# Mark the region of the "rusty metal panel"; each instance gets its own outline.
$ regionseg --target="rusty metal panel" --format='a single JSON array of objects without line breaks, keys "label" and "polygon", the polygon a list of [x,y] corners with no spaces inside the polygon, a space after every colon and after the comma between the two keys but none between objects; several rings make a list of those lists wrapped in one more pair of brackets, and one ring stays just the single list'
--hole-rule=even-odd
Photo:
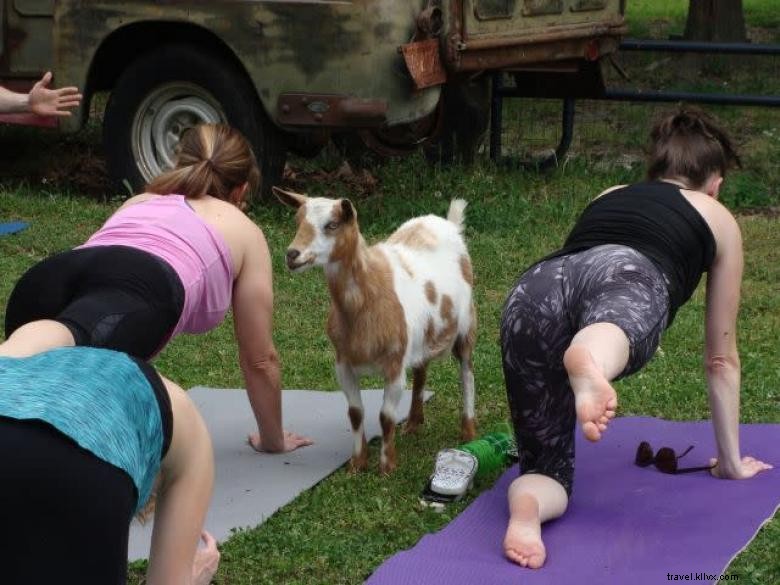
[{"label": "rusty metal panel", "polygon": [[575,12],[596,11],[605,9],[607,5],[607,0],[577,0],[571,7],[571,11]]},{"label": "rusty metal panel", "polygon": [[[579,0],[517,0],[512,14],[509,18],[480,19],[474,10],[476,0],[471,0],[470,4],[461,0],[452,0],[448,3],[449,15],[444,21],[449,25],[445,33],[449,39],[460,30],[460,40],[466,42],[471,38],[487,36],[498,36],[514,38],[520,38],[530,34],[536,34],[561,27],[576,25],[588,26],[616,21],[621,18],[620,5],[622,0],[599,0],[606,5],[602,10],[577,10]],[[453,15],[460,4],[464,6],[464,11],[456,28]],[[449,64],[452,51],[445,55]],[[585,8],[584,2],[580,7]]]},{"label": "rusty metal panel", "polygon": [[[510,18],[494,19],[480,19],[474,10],[465,10],[462,14],[457,11],[462,2],[451,0],[445,35],[446,42],[443,54],[446,68],[452,72],[476,71],[499,67],[509,67],[536,62],[550,63],[568,59],[592,58],[596,51],[584,48],[595,46],[587,43],[596,40],[601,48],[599,56],[616,43],[601,42],[607,39],[615,40],[626,33],[625,21],[620,9],[622,0],[524,0],[516,3],[515,10]],[[588,6],[593,7],[597,1],[605,7],[600,10],[583,10]]]},{"label": "rusty metal panel", "polygon": [[407,67],[418,90],[443,84],[447,80],[446,72],[441,62],[439,51],[439,42],[436,38],[409,43],[401,46],[401,50]]},{"label": "rusty metal panel", "polygon": [[[360,100],[385,100],[387,104],[386,124],[393,125],[415,121],[431,113],[439,101],[440,87],[432,87],[418,91],[409,76],[399,47],[414,37],[417,17],[427,4],[427,0],[367,0],[341,1],[304,0],[273,2],[246,0],[211,2],[191,0],[136,0],[132,2],[61,0],[56,2],[55,61],[58,74],[70,84],[83,86],[95,55],[106,40],[129,27],[142,27],[149,22],[162,23],[167,27],[188,26],[225,44],[248,75],[271,119],[279,120],[279,98],[282,94],[297,93],[348,95]],[[155,33],[147,37],[139,50],[148,48],[169,38],[157,28]]]},{"label": "rusty metal panel", "polygon": [[479,71],[487,69],[504,68],[510,68],[529,63],[535,63],[576,58],[584,58],[586,54],[592,50],[593,42],[597,43],[597,50],[599,54],[607,54],[615,51],[619,43],[619,37],[605,37],[596,42],[592,39],[580,38],[562,39],[552,42],[533,44],[499,47],[466,53],[462,56],[460,66],[462,71]]},{"label": "rusty metal panel", "polygon": [[514,37],[508,35],[500,36],[491,36],[485,35],[468,39],[463,46],[464,52],[477,51],[501,47],[522,46],[547,43],[551,44],[560,40],[579,39],[589,39],[604,36],[616,36],[625,32],[627,27],[622,23],[613,24],[607,23],[598,23],[590,25],[572,25],[556,27],[551,27],[530,31],[525,34]]},{"label": "rusty metal panel", "polygon": [[366,100],[344,95],[301,93],[284,93],[278,97],[278,120],[282,125],[305,126],[340,127],[378,127],[385,123],[389,103],[382,99]]},{"label": "rusty metal panel", "polygon": [[515,9],[516,0],[476,0],[474,6],[474,13],[477,18],[481,20],[499,19],[504,18],[509,18],[513,16]]},{"label": "rusty metal panel", "polygon": [[559,14],[563,13],[563,0],[524,0],[524,4],[522,12],[523,16],[535,16]]}]

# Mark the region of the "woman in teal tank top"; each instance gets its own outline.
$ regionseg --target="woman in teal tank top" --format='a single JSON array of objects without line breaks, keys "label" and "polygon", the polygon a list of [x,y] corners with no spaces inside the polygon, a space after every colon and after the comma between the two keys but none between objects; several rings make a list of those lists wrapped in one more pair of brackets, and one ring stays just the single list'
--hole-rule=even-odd
[{"label": "woman in teal tank top", "polygon": [[[193,403],[178,386],[160,377],[150,366],[121,352],[85,347],[58,349],[24,358],[0,357],[0,503],[0,548],[4,556],[2,583],[47,584],[51,583],[106,584],[125,583],[129,522],[150,503],[155,483],[159,486],[147,584],[185,583],[208,584],[216,569],[220,558],[213,538],[202,529],[211,494],[214,473],[211,443],[206,427]],[[205,540],[206,547],[198,550],[199,539]],[[63,567],[73,567],[68,575]]]}]

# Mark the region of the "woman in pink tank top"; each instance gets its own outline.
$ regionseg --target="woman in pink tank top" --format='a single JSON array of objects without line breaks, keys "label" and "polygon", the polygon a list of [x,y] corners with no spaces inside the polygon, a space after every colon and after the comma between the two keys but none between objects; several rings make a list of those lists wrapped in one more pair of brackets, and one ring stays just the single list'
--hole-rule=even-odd
[{"label": "woman in pink tank top", "polygon": [[240,364],[259,431],[250,433],[249,442],[257,450],[274,452],[289,451],[311,443],[310,439],[282,430],[280,364],[272,339],[273,292],[270,254],[262,231],[241,210],[248,192],[256,190],[260,176],[249,144],[239,132],[225,125],[201,125],[185,133],[181,141],[176,167],[153,180],[144,193],[130,199],[83,245],[47,259],[34,266],[19,280],[7,304],[5,330],[7,341],[0,345],[0,356],[25,356],[59,346],[83,345],[116,349],[148,361],[179,333],[203,333],[222,323],[228,310],[233,309]]}]

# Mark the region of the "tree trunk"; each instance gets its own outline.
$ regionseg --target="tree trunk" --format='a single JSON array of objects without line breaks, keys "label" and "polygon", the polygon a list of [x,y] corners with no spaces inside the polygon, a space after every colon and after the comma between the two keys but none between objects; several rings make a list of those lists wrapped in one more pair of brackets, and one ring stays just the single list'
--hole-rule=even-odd
[{"label": "tree trunk", "polygon": [[690,0],[688,16],[684,36],[685,40],[711,41],[718,42],[745,42],[747,39],[742,0]]},{"label": "tree trunk", "polygon": [[[690,0],[689,9],[684,35],[684,39],[693,41],[730,42],[746,42],[747,39],[742,0]],[[724,69],[738,65],[742,62],[740,56],[709,55],[698,53],[687,53],[681,60],[681,74],[686,76],[702,74],[717,74]]]}]

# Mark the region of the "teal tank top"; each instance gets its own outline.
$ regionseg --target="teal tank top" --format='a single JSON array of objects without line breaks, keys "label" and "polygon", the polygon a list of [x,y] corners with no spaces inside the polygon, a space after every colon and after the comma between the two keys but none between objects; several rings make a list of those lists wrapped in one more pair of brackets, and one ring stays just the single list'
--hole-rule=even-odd
[{"label": "teal tank top", "polygon": [[[143,508],[149,498],[167,443],[160,405],[155,390],[140,365],[126,354],[109,350],[86,347],[73,347],[54,350],[25,358],[0,358],[0,416],[23,420],[35,419],[47,423],[99,458],[126,472],[136,487],[138,495],[136,512]],[[170,413],[167,392],[164,397]]]}]

